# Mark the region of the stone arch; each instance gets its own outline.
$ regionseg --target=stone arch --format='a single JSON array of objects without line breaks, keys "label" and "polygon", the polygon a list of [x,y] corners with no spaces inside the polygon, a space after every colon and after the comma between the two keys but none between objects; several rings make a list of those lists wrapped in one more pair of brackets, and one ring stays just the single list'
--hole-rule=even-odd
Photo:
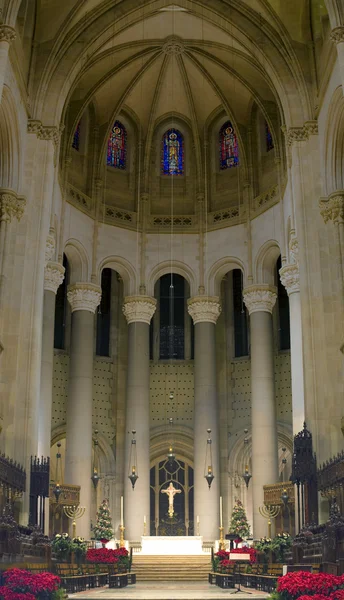
[{"label": "stone arch", "polygon": [[160,263],[152,270],[147,279],[148,281],[147,292],[150,296],[154,297],[154,288],[155,284],[160,277],[164,275],[172,272],[176,274],[181,275],[188,283],[190,287],[190,297],[194,296],[197,292],[196,281],[196,277],[193,271],[189,266],[184,263],[180,261],[165,261]]},{"label": "stone arch", "polygon": [[70,268],[70,285],[79,282],[88,282],[89,262],[86,250],[82,244],[78,240],[74,239],[69,239],[65,245],[64,252],[69,262]]},{"label": "stone arch", "polygon": [[129,296],[135,294],[136,288],[137,274],[134,268],[131,263],[122,257],[118,256],[109,256],[104,259],[99,263],[97,271],[97,279],[100,285],[101,277],[101,273],[104,268],[109,268],[117,272],[120,276],[123,281],[123,287],[124,295]]},{"label": "stone arch", "polygon": [[281,253],[280,246],[276,240],[270,240],[265,242],[258,251],[256,256],[254,268],[255,278],[255,283],[263,283],[273,285],[275,285],[275,278],[276,262]]},{"label": "stone arch", "polygon": [[16,192],[20,191],[22,170],[21,167],[22,157],[18,123],[17,119],[17,115],[14,98],[9,88],[4,85],[2,98],[0,106],[0,188],[10,189]]},{"label": "stone arch", "polygon": [[340,86],[334,91],[328,112],[325,135],[325,187],[326,185],[325,193],[328,195],[336,191],[344,189],[344,100],[342,87]]},{"label": "stone arch", "polygon": [[220,294],[221,281],[229,271],[236,269],[240,269],[242,271],[244,280],[244,287],[246,284],[246,277],[245,266],[243,262],[239,259],[235,257],[224,257],[213,264],[210,268],[207,275],[207,286],[208,292],[210,296],[219,296]]},{"label": "stone arch", "polygon": [[[182,460],[187,460],[193,467],[194,453],[193,433],[187,427],[177,426],[173,430],[173,447],[176,454],[176,457]],[[151,436],[150,445],[150,462],[152,467],[158,461],[166,459],[167,449],[166,427],[162,426],[155,429]]]}]

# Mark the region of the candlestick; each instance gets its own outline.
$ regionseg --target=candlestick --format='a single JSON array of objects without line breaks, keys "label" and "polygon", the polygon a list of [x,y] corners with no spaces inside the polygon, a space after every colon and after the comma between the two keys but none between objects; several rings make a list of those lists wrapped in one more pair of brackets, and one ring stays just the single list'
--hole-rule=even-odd
[{"label": "candlestick", "polygon": [[121,506],[120,510],[121,512],[120,516],[121,522],[121,527],[123,527],[123,496],[121,496]]},{"label": "candlestick", "polygon": [[224,526],[223,525],[222,518],[222,498],[220,495],[220,527]]}]

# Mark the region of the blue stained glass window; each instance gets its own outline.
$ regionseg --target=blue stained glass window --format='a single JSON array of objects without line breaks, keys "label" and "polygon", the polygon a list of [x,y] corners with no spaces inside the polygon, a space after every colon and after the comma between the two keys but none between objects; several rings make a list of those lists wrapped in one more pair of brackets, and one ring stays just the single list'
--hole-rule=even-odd
[{"label": "blue stained glass window", "polygon": [[73,148],[78,151],[79,151],[80,145],[80,121],[79,121],[75,130],[72,143],[72,148]]},{"label": "blue stained glass window", "polygon": [[237,166],[239,163],[238,144],[237,137],[235,133],[234,129],[230,121],[226,121],[221,128],[219,134],[220,170],[222,170]]},{"label": "blue stained glass window", "polygon": [[125,127],[119,121],[115,121],[113,126],[108,140],[107,155],[107,165],[115,168],[124,170],[126,169],[127,147],[127,133]]},{"label": "blue stained glass window", "polygon": [[268,152],[274,148],[274,145],[272,135],[267,122],[265,122],[265,128],[266,146],[266,151]]},{"label": "blue stained glass window", "polygon": [[163,136],[162,145],[161,172],[164,175],[184,175],[184,140],[182,134],[176,129],[172,128],[165,132]]}]

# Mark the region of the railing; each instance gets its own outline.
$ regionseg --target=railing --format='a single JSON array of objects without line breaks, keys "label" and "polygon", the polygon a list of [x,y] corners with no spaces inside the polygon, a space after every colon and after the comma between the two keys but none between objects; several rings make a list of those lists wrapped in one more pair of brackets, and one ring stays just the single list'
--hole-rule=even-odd
[{"label": "railing", "polygon": [[335,488],[340,486],[344,484],[344,450],[336,456],[327,461],[318,469],[317,474],[318,487],[319,491],[324,491],[331,488]]},{"label": "railing", "polygon": [[92,198],[87,195],[83,193],[69,183],[68,188],[69,199],[70,203],[87,213],[91,211],[92,207]]},{"label": "railing", "polygon": [[269,208],[273,206],[278,203],[280,199],[278,191],[278,184],[270,188],[258,196],[253,200],[253,210],[254,216],[257,216]]},{"label": "railing", "polygon": [[238,206],[234,207],[211,212],[208,216],[208,222],[209,226],[214,228],[224,226],[229,223],[233,225],[239,223],[244,216]]},{"label": "railing", "polygon": [[173,229],[190,229],[194,227],[197,223],[197,219],[195,215],[174,215],[173,217],[169,215],[155,215],[150,217],[149,226],[154,229],[166,229],[170,230],[173,225]]},{"label": "railing", "polygon": [[[75,506],[79,505],[80,501],[80,486],[64,484],[61,484],[60,487],[61,493],[59,499],[58,504],[62,506]],[[50,504],[57,504],[56,499],[54,493],[55,484],[51,482],[49,490],[49,500]]]},{"label": "railing", "polygon": [[0,486],[5,489],[15,493],[20,494],[24,492],[26,487],[26,472],[20,464],[5,456],[5,454],[0,454]]},{"label": "railing", "polygon": [[295,498],[294,489],[294,485],[290,482],[278,482],[280,483],[265,485],[263,486],[264,492],[264,505],[271,505],[275,506],[284,504],[281,496],[284,490],[286,490],[288,497],[288,504],[294,504]]},{"label": "railing", "polygon": [[121,225],[125,224],[127,226],[132,227],[136,227],[137,219],[137,213],[116,207],[106,206],[105,211],[105,221],[111,224],[112,223]]}]

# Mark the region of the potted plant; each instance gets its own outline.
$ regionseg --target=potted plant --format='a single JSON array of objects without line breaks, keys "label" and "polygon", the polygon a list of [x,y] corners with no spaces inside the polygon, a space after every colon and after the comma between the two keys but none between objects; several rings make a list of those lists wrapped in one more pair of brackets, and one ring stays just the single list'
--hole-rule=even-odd
[{"label": "potted plant", "polygon": [[71,544],[72,553],[74,554],[75,559],[78,564],[81,563],[86,554],[87,549],[87,545],[85,541],[82,537],[77,537],[72,539]]},{"label": "potted plant", "polygon": [[4,585],[0,587],[0,600],[62,600],[65,596],[64,590],[60,586],[61,582],[59,577],[48,572],[40,573],[32,573],[25,570],[15,568],[7,571],[3,574]]},{"label": "potted plant", "polygon": [[57,561],[69,561],[71,553],[73,549],[72,546],[72,541],[67,532],[62,534],[56,534],[54,538],[51,543],[52,550],[56,557]]}]

